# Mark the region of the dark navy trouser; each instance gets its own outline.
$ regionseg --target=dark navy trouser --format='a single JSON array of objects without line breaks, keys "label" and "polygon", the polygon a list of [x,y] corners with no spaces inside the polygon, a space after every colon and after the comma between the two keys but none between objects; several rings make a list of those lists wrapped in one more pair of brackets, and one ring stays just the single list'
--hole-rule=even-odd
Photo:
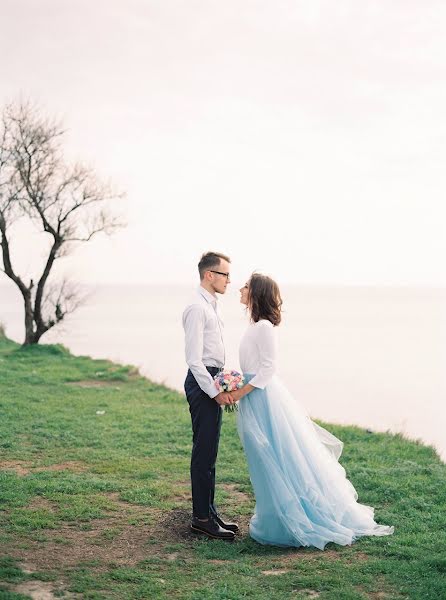
[{"label": "dark navy trouser", "polygon": [[[193,508],[193,516],[204,520],[212,514],[216,514],[216,509],[214,504],[215,484],[215,467],[218,449],[222,417],[222,410],[219,404],[201,389],[191,371],[188,370],[184,386],[192,422],[193,442],[190,471],[191,475]],[[213,377],[219,370],[215,367],[206,367]]]}]

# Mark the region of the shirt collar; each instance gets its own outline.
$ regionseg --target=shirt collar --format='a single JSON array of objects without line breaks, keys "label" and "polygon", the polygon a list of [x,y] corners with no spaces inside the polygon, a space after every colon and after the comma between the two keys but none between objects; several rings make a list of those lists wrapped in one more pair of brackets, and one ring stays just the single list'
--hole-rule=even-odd
[{"label": "shirt collar", "polygon": [[200,285],[198,288],[198,292],[204,297],[207,302],[212,304],[214,306],[218,305],[217,304],[217,298]]}]

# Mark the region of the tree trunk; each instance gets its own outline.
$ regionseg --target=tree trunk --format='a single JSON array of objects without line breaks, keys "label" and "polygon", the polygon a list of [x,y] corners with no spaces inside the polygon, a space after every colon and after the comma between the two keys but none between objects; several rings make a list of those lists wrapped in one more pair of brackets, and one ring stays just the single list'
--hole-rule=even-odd
[{"label": "tree trunk", "polygon": [[56,258],[57,253],[63,242],[54,232],[55,238],[48,257],[44,271],[38,283],[36,292],[33,312],[33,316],[36,327],[34,335],[35,339],[34,343],[38,343],[41,336],[56,323],[49,321],[45,323],[42,314],[42,309],[43,293],[47,280]]},{"label": "tree trunk", "polygon": [[25,318],[25,340],[23,344],[24,346],[29,345],[36,343],[39,341],[35,339],[34,320],[33,310],[31,298],[31,289],[24,291],[22,290],[24,300]]}]

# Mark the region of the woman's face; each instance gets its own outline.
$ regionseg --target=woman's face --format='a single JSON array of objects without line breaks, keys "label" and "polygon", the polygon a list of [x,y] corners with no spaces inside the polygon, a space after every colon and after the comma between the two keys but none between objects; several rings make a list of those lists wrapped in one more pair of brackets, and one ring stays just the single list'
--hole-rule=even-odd
[{"label": "woman's face", "polygon": [[248,298],[249,286],[249,282],[247,282],[244,286],[239,289],[241,295],[240,298],[240,303],[244,304],[244,305],[248,306]]}]

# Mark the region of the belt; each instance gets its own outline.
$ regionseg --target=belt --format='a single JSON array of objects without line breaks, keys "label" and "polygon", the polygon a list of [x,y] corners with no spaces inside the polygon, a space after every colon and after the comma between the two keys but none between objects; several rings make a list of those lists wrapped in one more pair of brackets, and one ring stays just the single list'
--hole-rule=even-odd
[{"label": "belt", "polygon": [[[213,376],[214,376],[225,369],[223,367],[219,367],[205,366],[205,367],[209,373]],[[189,373],[192,375],[193,375],[191,370],[189,368],[188,371],[188,375]]]},{"label": "belt", "polygon": [[210,374],[215,375],[224,369],[222,368],[224,367],[218,367],[206,366],[207,371],[208,371]]}]

